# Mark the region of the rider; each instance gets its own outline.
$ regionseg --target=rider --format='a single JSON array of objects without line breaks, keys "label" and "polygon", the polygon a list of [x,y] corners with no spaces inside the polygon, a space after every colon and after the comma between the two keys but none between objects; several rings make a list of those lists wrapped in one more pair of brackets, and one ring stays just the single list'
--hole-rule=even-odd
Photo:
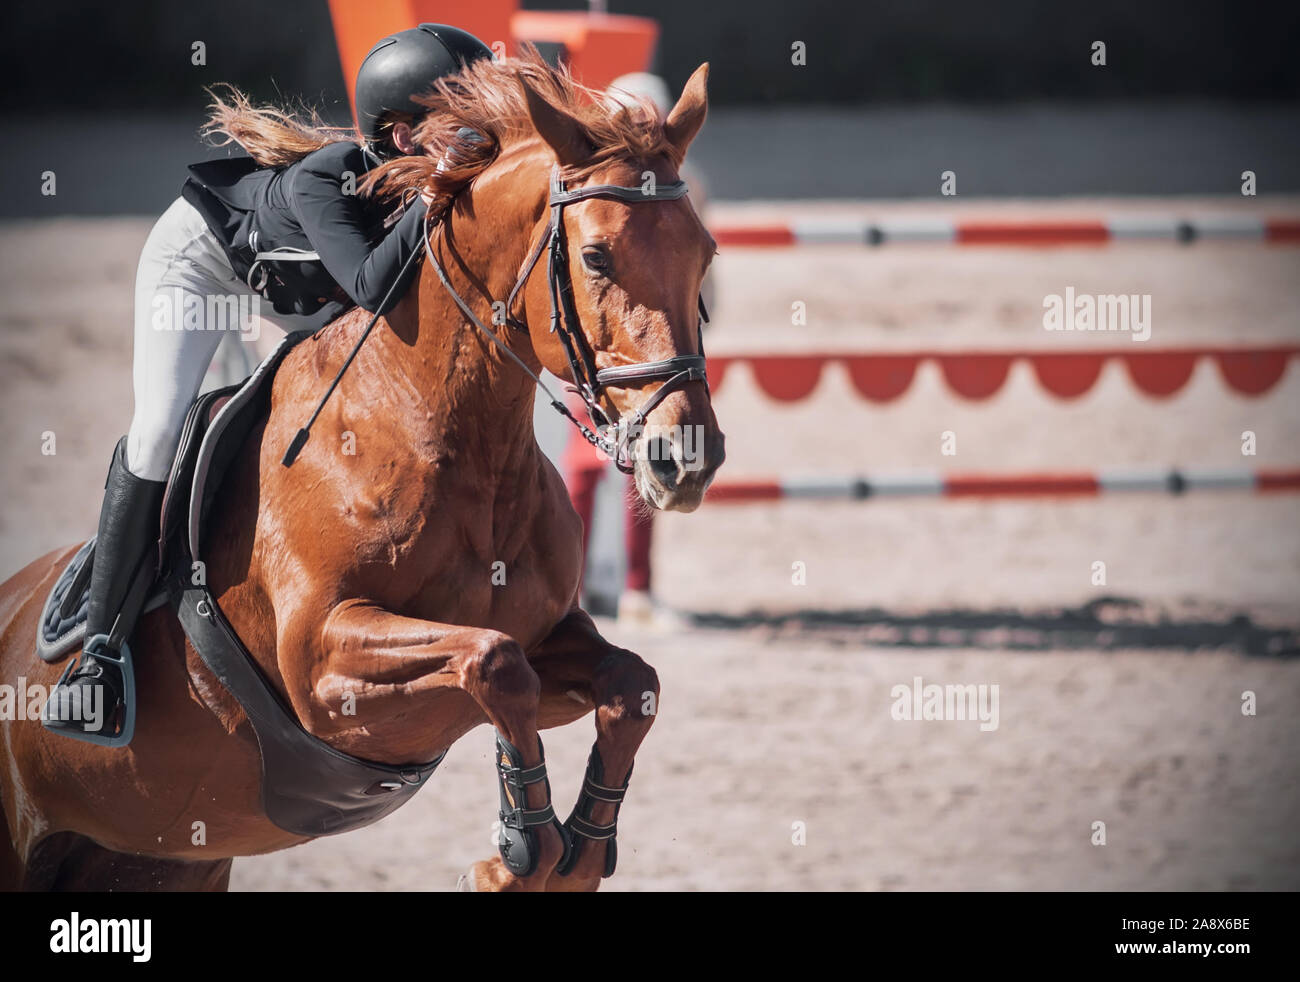
[{"label": "rider", "polygon": [[[131,623],[116,624],[133,581],[152,574],[163,492],[186,415],[222,337],[221,326],[202,322],[223,306],[208,304],[207,298],[257,295],[271,302],[277,315],[268,319],[287,330],[303,326],[328,303],[384,313],[380,306],[412,252],[420,249],[428,201],[415,199],[395,221],[390,208],[354,192],[366,172],[388,158],[421,153],[412,133],[426,109],[413,99],[470,62],[493,56],[489,48],[467,32],[446,25],[423,24],[379,40],[359,68],[355,91],[361,142],[353,134],[303,123],[278,110],[254,107],[236,90],[229,104],[215,96],[208,130],[241,144],[250,156],[193,165],[181,195],[156,223],[144,247],[136,277],[133,376],[135,407],[129,433],[118,442],[108,474],[94,552],[83,655],[67,680],[64,704],[90,697],[92,686],[103,685],[103,710],[94,719],[111,721],[124,703],[124,681],[109,637],[127,639]],[[90,712],[62,712],[49,716],[45,725],[87,735]],[[413,265],[392,291],[391,309],[414,274]]]}]

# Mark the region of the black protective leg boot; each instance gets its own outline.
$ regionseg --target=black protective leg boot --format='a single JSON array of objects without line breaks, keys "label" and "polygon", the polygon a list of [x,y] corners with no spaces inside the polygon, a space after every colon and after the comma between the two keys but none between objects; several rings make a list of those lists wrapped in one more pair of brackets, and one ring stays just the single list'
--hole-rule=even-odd
[{"label": "black protective leg boot", "polygon": [[[613,875],[617,861],[617,846],[616,837],[618,813],[630,782],[631,768],[621,787],[611,787],[604,784],[604,764],[598,749],[593,745],[590,755],[579,798],[572,813],[564,825],[570,836],[572,845],[566,860],[558,866],[556,872],[567,876],[576,865],[587,840],[597,844],[604,842],[606,846],[605,867],[602,876],[607,878]],[[597,825],[590,819],[597,802],[612,804],[614,812],[613,820],[608,825]]]},{"label": "black protective leg boot", "polygon": [[[111,738],[115,732],[129,740],[130,734],[121,732],[133,709],[125,704],[128,691],[134,688],[128,660],[124,655],[125,643],[135,624],[116,622],[136,577],[151,579],[155,573],[160,511],[165,483],[138,478],[126,466],[126,437],[117,444],[105,486],[106,492],[99,523],[90,586],[85,642],[79,663],[66,674],[48,700],[54,705],[44,720],[46,727],[73,736],[123,746]],[[124,612],[133,619],[138,609]]]},{"label": "black protective leg boot", "polygon": [[[567,862],[569,851],[568,835],[549,802],[550,790],[540,736],[537,744],[544,759],[532,768],[524,768],[522,754],[497,731],[497,764],[500,780],[500,823],[499,852],[507,868],[518,877],[528,876],[536,870],[538,859],[537,827],[551,824],[560,834],[564,847],[560,864]],[[542,809],[529,809],[526,802],[526,789],[529,784],[545,783],[548,802]]]}]

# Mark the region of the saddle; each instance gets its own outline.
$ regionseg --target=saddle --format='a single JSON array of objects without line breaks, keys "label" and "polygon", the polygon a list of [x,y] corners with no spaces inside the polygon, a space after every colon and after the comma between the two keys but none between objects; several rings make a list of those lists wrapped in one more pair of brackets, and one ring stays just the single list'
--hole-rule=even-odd
[{"label": "saddle", "polygon": [[[200,395],[187,414],[178,451],[168,479],[161,509],[158,576],[143,611],[169,603],[197,654],[242,707],[257,737],[262,765],[262,803],[269,820],[286,831],[305,836],[336,834],[369,825],[395,810],[423,786],[446,754],[428,763],[397,766],[365,761],[341,752],[307,732],[262,672],[223,614],[204,577],[193,576],[194,563],[202,557],[207,519],[228,470],[241,452],[254,428],[269,412],[271,380],[286,354],[313,332],[301,331],[287,335],[246,381]],[[83,544],[59,576],[43,608],[36,639],[37,655],[54,664],[82,648],[94,538]]]}]

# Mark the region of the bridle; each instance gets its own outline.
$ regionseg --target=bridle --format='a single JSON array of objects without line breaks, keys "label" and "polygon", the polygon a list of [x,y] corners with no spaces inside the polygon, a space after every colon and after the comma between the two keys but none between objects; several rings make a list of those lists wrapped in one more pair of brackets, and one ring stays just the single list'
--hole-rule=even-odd
[{"label": "bridle", "polygon": [[[563,219],[564,206],[591,198],[609,198],[636,204],[678,200],[689,191],[684,181],[633,187],[605,184],[566,189],[557,164],[551,171],[549,200],[550,223],[531,253],[505,303],[505,324],[527,335],[527,325],[511,315],[516,298],[536,268],[543,252],[548,252],[546,272],[550,299],[550,332],[558,334],[575,383],[568,387],[583,400],[595,430],[578,420],[567,407],[488,325],[478,318],[450,282],[433,249],[431,238],[433,215],[428,218],[424,235],[427,255],[440,280],[463,314],[536,382],[549,397],[553,408],[576,426],[588,442],[605,452],[619,470],[629,474],[634,470],[628,460],[628,443],[640,430],[650,412],[674,392],[693,381],[707,382],[701,327],[708,319],[702,296],[699,300],[698,354],[598,369],[591,348],[582,330],[574,298]],[[607,389],[636,387],[656,380],[664,383],[628,416],[612,420],[598,402]]]}]

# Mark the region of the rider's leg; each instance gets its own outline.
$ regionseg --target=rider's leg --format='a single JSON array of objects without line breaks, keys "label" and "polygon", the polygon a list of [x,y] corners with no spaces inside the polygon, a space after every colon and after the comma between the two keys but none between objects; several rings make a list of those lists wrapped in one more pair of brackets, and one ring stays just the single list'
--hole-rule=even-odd
[{"label": "rider's leg", "polygon": [[[188,204],[179,200],[156,224],[141,255],[136,283],[133,374],[135,409],[129,433],[116,447],[105,488],[91,579],[86,639],[110,633],[140,566],[153,563],[159,527],[161,499],[185,416],[228,325],[207,324],[209,310],[221,310],[223,305],[209,305],[208,296],[239,292],[238,281],[213,260],[207,225]],[[88,730],[114,718],[124,696],[122,674],[116,663],[95,658],[94,646],[88,647],[68,679],[61,701],[89,698],[92,686],[103,685],[103,713],[64,711],[52,715],[46,724],[55,728]],[[123,624],[118,636],[128,639],[132,625]]]},{"label": "rider's leg", "polygon": [[168,475],[185,417],[223,338],[240,324],[229,319],[227,299],[250,291],[235,277],[201,215],[183,199],[178,199],[156,224],[142,253],[136,277],[133,370],[134,413],[128,435],[127,458],[131,472],[146,480],[163,481]]},{"label": "rider's leg", "polygon": [[[160,510],[165,483],[141,479],[128,469],[125,437],[117,445],[109,471],[98,528],[89,594],[84,653],[58,697],[62,710],[48,715],[46,725],[56,729],[73,729],[110,735],[116,728],[114,721],[125,699],[125,685],[120,666],[114,661],[95,657],[99,654],[117,655],[107,639],[137,577],[153,577]],[[94,687],[101,687],[101,699],[94,699]],[[123,639],[130,635],[130,626],[124,624]]]}]

